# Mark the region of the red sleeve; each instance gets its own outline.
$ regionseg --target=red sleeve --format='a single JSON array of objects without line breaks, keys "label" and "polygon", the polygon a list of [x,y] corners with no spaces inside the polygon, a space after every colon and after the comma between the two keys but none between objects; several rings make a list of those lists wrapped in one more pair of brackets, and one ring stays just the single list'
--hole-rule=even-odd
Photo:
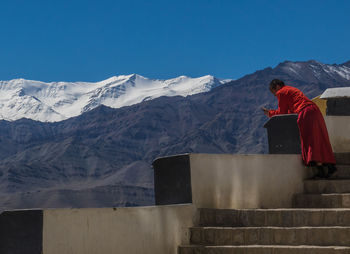
[{"label": "red sleeve", "polygon": [[276,110],[270,110],[268,116],[271,117],[275,115],[284,114],[288,114],[290,112],[289,107],[288,98],[283,94],[279,93],[277,94],[278,104],[278,109]]}]

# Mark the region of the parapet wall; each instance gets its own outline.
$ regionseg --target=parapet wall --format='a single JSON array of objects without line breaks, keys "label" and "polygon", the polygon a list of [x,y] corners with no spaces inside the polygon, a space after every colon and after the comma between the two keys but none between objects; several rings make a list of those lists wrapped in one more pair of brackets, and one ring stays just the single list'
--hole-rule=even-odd
[{"label": "parapet wall", "polygon": [[[179,205],[165,205],[149,207],[116,208],[72,209],[51,209],[35,212],[40,215],[36,221],[32,221],[29,215],[32,211],[21,211],[18,215],[24,219],[22,224],[13,227],[13,223],[1,224],[3,232],[9,235],[13,235],[11,244],[6,245],[1,242],[4,238],[0,239],[0,245],[7,247],[1,249],[1,254],[16,253],[27,254],[110,254],[119,253],[142,254],[176,254],[179,244],[189,244],[189,227],[198,225],[197,208],[256,208],[287,207],[291,206],[292,194],[302,192],[303,180],[308,174],[302,163],[299,155],[240,155],[218,154],[188,154],[157,159],[155,169],[156,181],[155,190],[158,198]],[[26,232],[32,232],[31,228],[35,227],[38,234],[35,238],[37,252],[24,250],[22,246],[30,246],[31,240],[27,237],[23,239],[20,229],[26,227]],[[1,214],[0,218],[5,221],[14,213],[19,213],[14,211]],[[168,170],[172,171],[169,178],[161,180],[167,175]],[[190,204],[181,204],[181,198],[185,198],[185,202]],[[158,189],[159,183],[163,184],[163,188]],[[171,161],[171,167],[166,166]],[[179,165],[181,170],[176,170]]]},{"label": "parapet wall", "polygon": [[0,224],[1,228],[0,249],[0,254],[113,254],[120,253],[143,254],[177,254],[178,244],[189,244],[189,228],[197,223],[197,209],[193,204],[186,205],[147,207],[121,208],[62,209],[7,211],[0,215]]},{"label": "parapet wall", "polygon": [[235,209],[244,208],[279,208],[292,206],[292,195],[303,192],[303,181],[310,172],[304,166],[299,155],[240,155],[218,154],[190,154],[192,192],[193,203],[198,207],[211,208],[231,208]]},{"label": "parapet wall", "polygon": [[189,235],[188,228],[192,226],[196,223],[196,208],[192,205],[180,205],[176,206],[143,207],[127,208],[76,209],[65,209],[45,210],[43,220],[43,254],[109,254],[122,253],[145,254],[152,254],[177,253],[177,246],[180,244],[185,244],[189,242]]},{"label": "parapet wall", "polygon": [[241,155],[219,154],[189,154],[180,156],[160,158],[154,162],[155,174],[155,192],[156,204],[160,205],[191,202],[197,207],[202,208],[229,208],[233,209],[244,208],[272,208],[291,207],[293,194],[303,192],[303,180],[311,173],[303,166],[300,155],[284,155],[280,154],[272,155]]},{"label": "parapet wall", "polygon": [[327,127],[330,140],[334,153],[346,153],[350,152],[350,116],[327,116],[326,115],[325,120]]}]

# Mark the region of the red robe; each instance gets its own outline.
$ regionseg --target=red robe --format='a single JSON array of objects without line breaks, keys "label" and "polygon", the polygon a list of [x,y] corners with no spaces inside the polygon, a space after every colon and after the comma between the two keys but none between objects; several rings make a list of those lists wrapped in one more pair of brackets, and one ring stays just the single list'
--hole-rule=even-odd
[{"label": "red robe", "polygon": [[298,114],[298,118],[297,123],[299,128],[302,154],[302,158],[306,166],[313,162],[320,162],[324,164],[334,164],[336,163],[328,135],[328,132],[322,114],[316,104],[315,104],[304,95],[299,89],[289,86],[285,86],[276,92],[276,96],[278,99],[278,110],[269,110],[269,117],[280,114],[287,114],[294,113]]}]

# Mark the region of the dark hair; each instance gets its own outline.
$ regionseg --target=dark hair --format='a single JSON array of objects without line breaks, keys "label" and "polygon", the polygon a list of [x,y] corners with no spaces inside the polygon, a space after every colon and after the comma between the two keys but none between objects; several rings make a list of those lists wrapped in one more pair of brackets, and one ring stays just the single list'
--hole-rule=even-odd
[{"label": "dark hair", "polygon": [[270,89],[274,89],[279,85],[281,87],[285,86],[284,82],[278,79],[273,79],[270,83]]}]

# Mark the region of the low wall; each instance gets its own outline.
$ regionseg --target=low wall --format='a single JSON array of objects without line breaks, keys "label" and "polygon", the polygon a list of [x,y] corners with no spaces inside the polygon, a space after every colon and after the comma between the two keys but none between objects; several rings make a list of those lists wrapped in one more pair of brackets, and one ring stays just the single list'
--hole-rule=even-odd
[{"label": "low wall", "polygon": [[333,149],[333,152],[338,153],[343,153],[350,152],[350,116],[326,116],[325,119],[331,144]]},{"label": "low wall", "polygon": [[300,155],[238,155],[216,154],[190,154],[192,190],[192,201],[197,207],[206,208],[272,208],[291,207],[293,194],[303,192],[303,180],[307,177],[308,171],[302,164]]},{"label": "low wall", "polygon": [[43,254],[110,254],[121,253],[144,254],[176,254],[179,244],[189,244],[189,227],[193,226],[196,222],[197,210],[194,205],[178,205],[174,206],[145,207],[123,208],[76,209],[61,209],[45,210],[43,217]]},{"label": "low wall", "polygon": [[[6,221],[14,215],[19,216],[21,220],[16,219],[17,223],[0,223],[2,232],[10,237],[0,239],[0,247],[1,253],[42,254],[112,254],[119,253],[142,254],[177,254],[178,246],[189,243],[189,228],[198,224],[198,208],[267,208],[290,207],[292,203],[292,194],[303,192],[303,181],[307,176],[307,171],[301,162],[300,155],[240,155],[218,154],[189,154],[157,159],[155,163],[155,189],[157,202],[174,202],[178,203],[183,200],[191,204],[156,206],[148,207],[114,208],[68,209],[51,209],[34,212],[36,220],[31,220],[33,211],[25,211],[19,212],[13,211],[2,214],[2,219]],[[173,195],[180,195],[175,199]],[[34,240],[28,238],[29,234]],[[28,233],[23,233],[22,228]],[[22,246],[27,246],[24,251]]]},{"label": "low wall", "polygon": [[[180,203],[191,202],[198,208],[272,208],[291,207],[293,194],[303,192],[303,180],[311,175],[311,171],[303,166],[300,155],[284,155],[280,154],[266,155],[204,154],[190,154],[186,155],[160,158],[153,163],[155,170],[155,190],[156,204],[169,204],[172,202]],[[183,165],[186,161],[189,165]],[[176,199],[173,195],[177,195]],[[171,178],[166,176],[171,175]]]}]

